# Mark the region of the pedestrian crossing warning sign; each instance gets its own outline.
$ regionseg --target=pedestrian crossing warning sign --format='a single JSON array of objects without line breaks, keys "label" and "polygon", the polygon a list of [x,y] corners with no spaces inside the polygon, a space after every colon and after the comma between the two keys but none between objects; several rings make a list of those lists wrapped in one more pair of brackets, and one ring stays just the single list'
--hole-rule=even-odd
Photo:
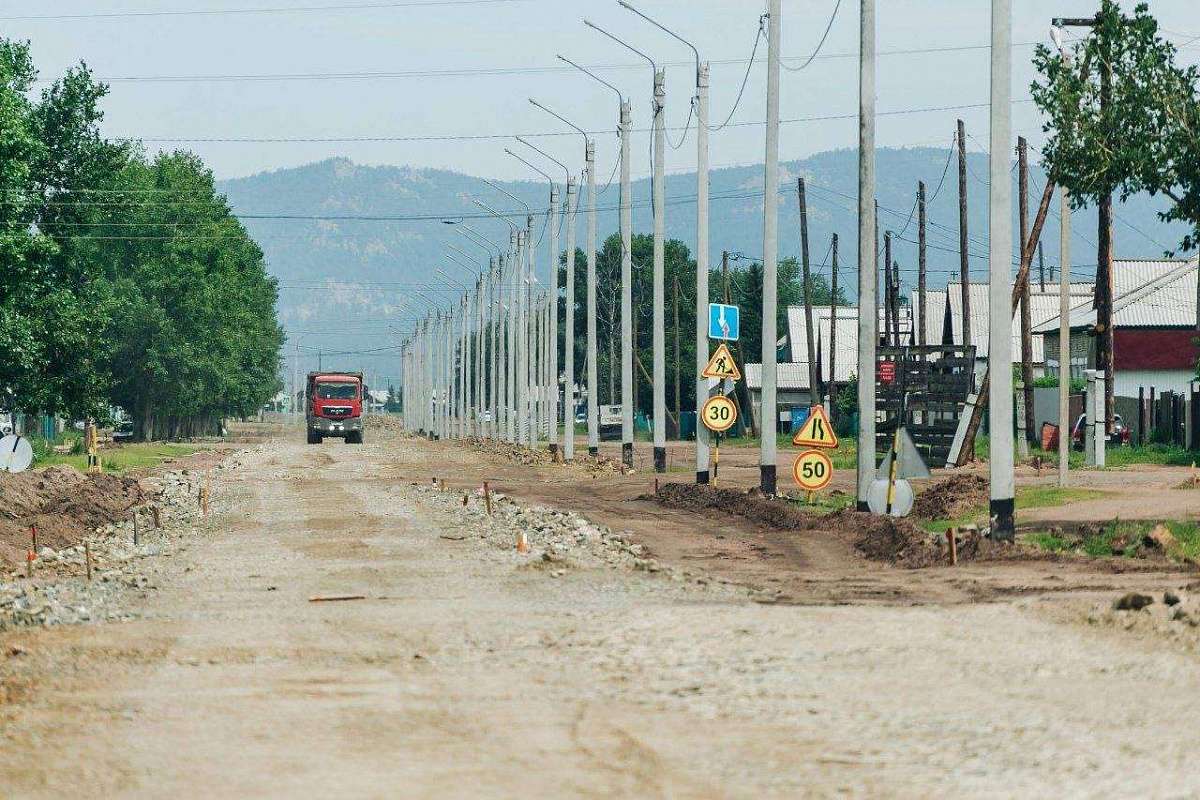
[{"label": "pedestrian crossing warning sign", "polygon": [[793,437],[793,444],[797,446],[834,449],[838,447],[838,439],[822,405],[812,406],[809,417]]},{"label": "pedestrian crossing warning sign", "polygon": [[727,345],[723,343],[718,346],[701,375],[706,378],[741,380],[742,376]]}]

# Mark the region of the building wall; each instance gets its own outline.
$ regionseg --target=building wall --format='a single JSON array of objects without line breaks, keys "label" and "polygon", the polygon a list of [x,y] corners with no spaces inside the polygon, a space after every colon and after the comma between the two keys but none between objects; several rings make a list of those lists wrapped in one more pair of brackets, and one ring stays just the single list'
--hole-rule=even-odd
[{"label": "building wall", "polygon": [[[1084,370],[1088,369],[1090,363],[1092,338],[1081,331],[1072,331],[1070,335],[1070,375],[1072,379],[1083,378]],[[1044,335],[1045,374],[1059,376],[1059,337],[1058,332]]]},{"label": "building wall", "polygon": [[1190,370],[1194,372],[1200,352],[1195,343],[1197,333],[1190,329],[1117,328],[1114,332],[1114,368],[1118,371],[1134,369],[1139,370]]},{"label": "building wall", "polygon": [[1179,369],[1181,370],[1117,370],[1114,375],[1114,394],[1118,396],[1137,398],[1139,388],[1143,388],[1148,396],[1151,386],[1160,394],[1165,391],[1185,392],[1192,381],[1196,380],[1195,370]]}]

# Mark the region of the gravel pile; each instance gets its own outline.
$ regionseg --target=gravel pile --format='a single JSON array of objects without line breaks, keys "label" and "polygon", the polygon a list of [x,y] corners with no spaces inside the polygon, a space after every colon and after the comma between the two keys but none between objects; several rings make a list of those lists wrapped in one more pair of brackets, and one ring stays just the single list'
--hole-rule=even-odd
[{"label": "gravel pile", "polygon": [[487,515],[486,500],[482,488],[466,493],[443,490],[435,486],[412,484],[420,501],[441,511],[451,513],[461,522],[452,538],[478,538],[503,549],[515,552],[519,535],[523,533],[529,548],[528,553],[519,555],[531,566],[546,569],[551,577],[560,577],[570,569],[620,569],[654,574],[673,582],[716,588],[716,584],[725,584],[730,591],[736,591],[730,582],[659,562],[643,545],[631,542],[627,535],[593,523],[573,512],[540,507],[524,507],[502,493],[492,492],[492,516]]},{"label": "gravel pile", "polygon": [[[157,589],[144,559],[171,555],[194,531],[201,516],[199,493],[208,482],[205,476],[184,468],[142,481],[153,499],[130,510],[137,513],[138,545],[133,544],[134,519],[123,520],[97,527],[79,543],[57,549],[42,545],[33,564],[33,577],[26,577],[24,568],[11,572],[0,585],[0,630],[20,626],[46,626],[102,620],[124,620],[134,618],[121,601],[128,591],[148,592]],[[92,580],[87,579],[86,550],[91,550]],[[236,460],[216,466],[218,473],[237,465]],[[162,527],[155,527],[155,516]]]},{"label": "gravel pile", "polygon": [[1094,626],[1111,627],[1133,632],[1166,637],[1188,645],[1191,650],[1200,645],[1200,596],[1183,590],[1167,589],[1160,596],[1131,592],[1120,596],[1109,602],[1101,602],[1092,607],[1086,617],[1087,623]]},{"label": "gravel pile", "polygon": [[553,459],[548,449],[532,449],[515,443],[478,438],[468,439],[470,447],[475,451],[498,456],[517,464],[529,466],[548,464],[552,463]]}]

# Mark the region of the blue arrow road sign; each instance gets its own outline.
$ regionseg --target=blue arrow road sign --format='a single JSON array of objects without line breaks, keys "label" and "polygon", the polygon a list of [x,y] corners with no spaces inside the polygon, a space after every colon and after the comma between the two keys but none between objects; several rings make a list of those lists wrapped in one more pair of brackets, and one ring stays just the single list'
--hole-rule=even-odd
[{"label": "blue arrow road sign", "polygon": [[739,310],[737,306],[713,303],[709,304],[709,326],[708,335],[710,339],[734,341],[739,340]]}]

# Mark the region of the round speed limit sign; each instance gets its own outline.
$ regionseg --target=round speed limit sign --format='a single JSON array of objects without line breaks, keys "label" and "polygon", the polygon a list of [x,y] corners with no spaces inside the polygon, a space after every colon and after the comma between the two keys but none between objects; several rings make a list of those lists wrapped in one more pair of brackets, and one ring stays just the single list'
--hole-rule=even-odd
[{"label": "round speed limit sign", "polygon": [[734,425],[738,416],[737,408],[733,401],[724,395],[718,395],[708,399],[702,408],[701,414],[703,423],[709,430],[718,433],[726,431]]},{"label": "round speed limit sign", "polygon": [[793,476],[796,483],[801,489],[812,492],[824,489],[831,481],[833,474],[833,468],[831,460],[825,452],[817,450],[810,450],[802,453],[797,457],[793,467]]}]

